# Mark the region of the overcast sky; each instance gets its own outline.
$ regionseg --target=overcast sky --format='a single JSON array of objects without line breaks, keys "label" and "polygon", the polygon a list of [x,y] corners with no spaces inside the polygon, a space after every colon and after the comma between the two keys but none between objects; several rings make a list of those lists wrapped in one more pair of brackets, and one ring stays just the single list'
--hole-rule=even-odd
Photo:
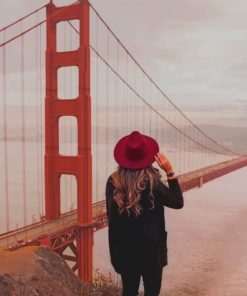
[{"label": "overcast sky", "polygon": [[[91,0],[91,2],[116,34],[142,66],[179,108],[196,123],[212,123],[235,126],[247,126],[247,20],[246,16],[247,6],[246,0],[136,0]],[[47,2],[47,0],[1,0],[0,21],[0,27],[5,25]],[[73,3],[75,1],[55,0],[56,4],[60,5]]]}]

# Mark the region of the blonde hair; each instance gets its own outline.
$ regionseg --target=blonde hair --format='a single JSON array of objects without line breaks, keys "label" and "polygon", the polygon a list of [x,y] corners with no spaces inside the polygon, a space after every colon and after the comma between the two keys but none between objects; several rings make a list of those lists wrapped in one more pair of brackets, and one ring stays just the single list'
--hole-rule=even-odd
[{"label": "blonde hair", "polygon": [[154,198],[153,191],[154,183],[159,180],[161,176],[158,169],[157,169],[152,166],[142,169],[129,169],[118,167],[118,170],[112,174],[114,188],[113,197],[119,208],[119,215],[125,211],[130,215],[130,211],[134,212],[137,217],[141,213],[142,208],[139,202],[141,198],[141,193],[145,190],[148,182],[150,186],[150,190],[149,195],[152,207],[148,209],[154,209]]}]

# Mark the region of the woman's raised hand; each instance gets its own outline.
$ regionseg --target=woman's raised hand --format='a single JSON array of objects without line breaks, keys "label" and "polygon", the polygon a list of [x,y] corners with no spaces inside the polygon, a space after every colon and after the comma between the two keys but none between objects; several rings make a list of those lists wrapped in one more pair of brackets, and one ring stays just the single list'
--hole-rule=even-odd
[{"label": "woman's raised hand", "polygon": [[160,152],[159,152],[155,155],[155,159],[158,164],[159,165],[161,169],[166,170],[164,171],[168,174],[169,172],[173,172],[173,168],[171,164],[164,154]]}]

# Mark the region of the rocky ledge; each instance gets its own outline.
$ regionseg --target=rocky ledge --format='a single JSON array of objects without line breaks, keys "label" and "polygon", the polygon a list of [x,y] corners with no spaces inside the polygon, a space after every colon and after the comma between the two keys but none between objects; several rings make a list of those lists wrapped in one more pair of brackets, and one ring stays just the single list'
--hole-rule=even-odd
[{"label": "rocky ledge", "polygon": [[97,281],[89,286],[85,286],[82,282],[70,269],[64,260],[60,258],[60,256],[50,249],[43,247],[36,247],[30,246],[28,247],[24,247],[14,251],[0,251],[0,296],[34,296],[38,295],[47,296],[66,296],[99,295],[120,295],[119,287],[112,285],[113,283],[102,284],[102,281]]},{"label": "rocky ledge", "polygon": [[25,247],[15,251],[0,251],[0,296],[8,296],[17,295],[15,296],[34,295],[62,295],[82,295],[81,290],[82,292],[83,287],[82,283],[77,276],[73,274],[67,265],[55,252],[44,247]]}]

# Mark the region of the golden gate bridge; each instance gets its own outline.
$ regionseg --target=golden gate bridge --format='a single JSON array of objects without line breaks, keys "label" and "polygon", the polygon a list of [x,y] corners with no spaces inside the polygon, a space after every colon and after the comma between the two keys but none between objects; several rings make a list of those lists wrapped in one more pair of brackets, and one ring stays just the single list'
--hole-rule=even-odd
[{"label": "golden gate bridge", "polygon": [[12,250],[32,244],[43,244],[53,249],[66,260],[75,263],[72,267],[85,282],[92,282],[93,242],[93,233],[107,226],[106,207],[104,193],[106,180],[116,166],[111,155],[116,141],[122,136],[134,130],[138,130],[157,139],[161,147],[173,164],[183,191],[189,190],[247,165],[247,156],[233,151],[216,142],[196,126],[172,101],[147,73],[106,23],[94,7],[86,0],[81,0],[67,6],[56,7],[52,1],[10,24],[0,30],[0,51],[1,133],[0,138],[1,168],[0,178],[1,186],[0,211],[0,247]]}]

